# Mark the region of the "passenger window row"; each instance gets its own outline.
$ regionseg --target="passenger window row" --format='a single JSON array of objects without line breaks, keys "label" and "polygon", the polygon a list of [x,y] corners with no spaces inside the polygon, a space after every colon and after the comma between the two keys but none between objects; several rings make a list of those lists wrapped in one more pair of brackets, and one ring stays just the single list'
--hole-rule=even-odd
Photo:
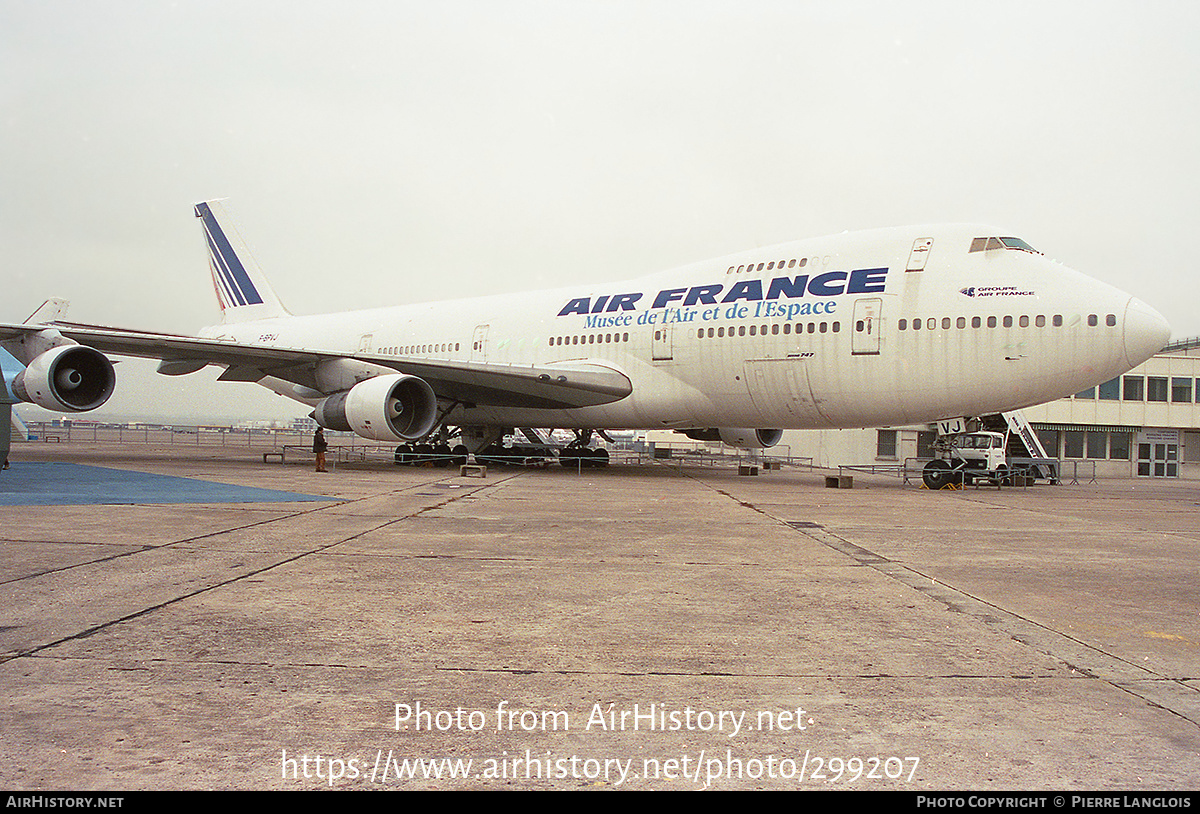
[{"label": "passenger window row", "polygon": [[[987,328],[1005,327],[1010,328],[1016,326],[1023,328],[1029,327],[1031,323],[1036,327],[1046,327],[1047,317],[1043,315],[1030,316],[1026,315],[1016,316],[1007,315],[1002,317],[990,316],[985,318],[978,316],[972,317],[970,321],[971,328],[982,328],[985,323]],[[955,319],[948,317],[936,318],[932,317],[926,318],[900,319],[897,326],[900,331],[925,329],[934,330],[940,325],[941,329],[949,329],[953,326],[959,329],[967,328],[967,317],[960,316]],[[1086,324],[1090,327],[1099,326],[1099,315],[1091,314],[1086,317]],[[1053,315],[1050,320],[1053,327],[1064,327],[1064,317],[1060,315]],[[1105,318],[1105,326],[1114,327],[1118,324],[1115,314],[1107,314]],[[1083,316],[1073,315],[1068,326],[1073,327],[1083,321]]]},{"label": "passenger window row", "polygon": [[814,257],[810,259],[805,258],[764,262],[744,264],[729,267],[726,274],[747,273],[765,270],[803,268],[810,263],[816,264],[820,258]]},{"label": "passenger window row", "polygon": [[[793,325],[789,322],[780,323],[776,322],[769,325],[742,325],[735,327],[697,328],[697,338],[717,338],[738,336],[775,335],[788,335],[793,333]],[[809,322],[807,326],[807,333],[811,334],[819,332],[823,333],[832,332],[837,334],[840,330],[840,322],[829,322],[813,323]],[[797,336],[805,332],[805,324],[796,324],[794,332]]]},{"label": "passenger window row", "polygon": [[393,355],[406,356],[420,354],[457,352],[460,348],[460,343],[439,343],[437,344],[430,344],[395,346],[391,346],[379,349],[378,353],[382,355]]},{"label": "passenger window row", "polygon": [[549,337],[549,345],[553,346],[593,344],[607,344],[629,342],[629,332],[624,333],[611,333],[567,336]]}]

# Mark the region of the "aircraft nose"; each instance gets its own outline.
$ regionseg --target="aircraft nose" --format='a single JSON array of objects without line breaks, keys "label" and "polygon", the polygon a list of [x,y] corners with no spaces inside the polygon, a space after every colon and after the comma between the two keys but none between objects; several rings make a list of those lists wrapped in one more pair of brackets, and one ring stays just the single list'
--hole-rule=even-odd
[{"label": "aircraft nose", "polygon": [[1124,330],[1124,343],[1126,356],[1131,368],[1135,367],[1159,352],[1169,342],[1171,330],[1164,317],[1148,305],[1135,297],[1130,297],[1125,309]]}]

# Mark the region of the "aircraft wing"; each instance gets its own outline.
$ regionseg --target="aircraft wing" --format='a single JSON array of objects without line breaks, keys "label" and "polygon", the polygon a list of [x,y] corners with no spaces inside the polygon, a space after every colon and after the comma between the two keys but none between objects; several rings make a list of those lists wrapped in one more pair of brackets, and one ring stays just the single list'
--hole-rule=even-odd
[{"label": "aircraft wing", "polygon": [[621,371],[603,365],[586,363],[556,364],[537,366],[468,362],[265,346],[179,335],[136,331],[75,323],[55,321],[41,324],[0,324],[0,340],[16,339],[28,334],[51,329],[71,340],[105,353],[162,360],[160,372],[179,374],[196,371],[209,364],[225,366],[220,380],[256,382],[269,376],[316,390],[315,368],[321,362],[340,359],[355,359],[425,379],[438,397],[478,405],[532,408],[566,409],[604,404],[619,400],[632,393],[632,383]]}]

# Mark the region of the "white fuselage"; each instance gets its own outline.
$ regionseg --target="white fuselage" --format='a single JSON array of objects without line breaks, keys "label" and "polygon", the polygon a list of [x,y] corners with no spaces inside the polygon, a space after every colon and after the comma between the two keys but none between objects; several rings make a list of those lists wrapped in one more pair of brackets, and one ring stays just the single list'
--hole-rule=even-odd
[{"label": "white fuselage", "polygon": [[[303,317],[288,317],[214,326],[203,335],[270,347],[315,349],[388,362],[402,372],[404,358],[528,365],[583,361],[620,370],[634,385],[630,396],[601,406],[561,410],[458,406],[448,423],[567,428],[675,428],[710,427],[804,428],[904,425],[950,417],[1006,411],[1059,398],[1118,376],[1156,353],[1170,337],[1163,317],[1133,297],[1028,250],[978,242],[1006,234],[991,227],[960,225],[886,229],[800,241],[741,253],[626,282]],[[274,379],[261,383],[310,403]]]}]

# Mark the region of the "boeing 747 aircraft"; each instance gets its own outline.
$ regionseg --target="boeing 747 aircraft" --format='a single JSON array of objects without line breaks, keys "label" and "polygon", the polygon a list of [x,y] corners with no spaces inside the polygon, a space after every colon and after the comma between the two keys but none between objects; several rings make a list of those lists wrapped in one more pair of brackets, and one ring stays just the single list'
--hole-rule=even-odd
[{"label": "boeing 747 aircraft", "polygon": [[319,425],[379,440],[414,442],[458,432],[467,451],[478,452],[515,427],[574,429],[579,439],[572,454],[585,457],[593,430],[670,428],[740,447],[761,448],[777,444],[783,429],[897,426],[1004,412],[1060,398],[1114,378],[1154,355],[1170,338],[1164,317],[1134,297],[1055,262],[1001,229],[974,224],[883,229],[798,241],[693,264],[628,282],[298,317],[285,309],[216,201],[195,205],[207,242],[221,322],[193,336],[158,334],[66,322],[61,301],[50,300],[23,324],[0,324],[0,346],[26,367],[5,383],[13,398],[65,413],[101,407],[115,389],[114,367],[104,353],[161,359],[159,373],[179,376],[213,364],[225,368],[219,380],[254,382],[310,406]]}]

